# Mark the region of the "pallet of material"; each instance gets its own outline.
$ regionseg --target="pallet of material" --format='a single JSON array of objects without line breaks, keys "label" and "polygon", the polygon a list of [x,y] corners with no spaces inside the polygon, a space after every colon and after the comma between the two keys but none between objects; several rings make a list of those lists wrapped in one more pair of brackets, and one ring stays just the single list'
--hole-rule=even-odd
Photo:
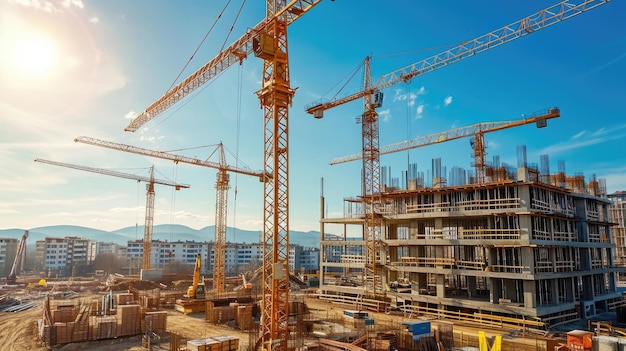
[{"label": "pallet of material", "polygon": [[69,308],[65,307],[59,309],[55,309],[51,311],[52,323],[65,323],[74,321],[78,312],[78,310],[74,308],[73,307],[73,306]]},{"label": "pallet of material", "polygon": [[142,332],[145,332],[149,326],[151,332],[158,333],[165,332],[167,324],[167,311],[152,311],[150,312],[146,312],[144,319],[142,322]]},{"label": "pallet of material", "polygon": [[253,306],[249,305],[241,305],[237,307],[237,318],[236,316],[237,326],[243,331],[247,331],[252,329],[254,325],[253,320],[252,314],[253,310]]},{"label": "pallet of material", "polygon": [[220,336],[212,336],[214,337],[196,339],[188,340],[187,345],[187,351],[237,351],[239,348],[239,338],[234,336],[228,335],[222,335]]},{"label": "pallet of material", "polygon": [[222,335],[220,336],[213,336],[212,338],[220,343],[220,351],[235,351],[239,349],[239,338],[231,335]]},{"label": "pallet of material", "polygon": [[141,333],[141,322],[140,309],[139,305],[119,305],[117,309],[117,316],[116,316],[118,327],[117,325],[118,335],[119,336],[135,335]]},{"label": "pallet of material", "polygon": [[117,338],[117,319],[113,316],[104,316],[102,317],[92,317],[90,322],[91,336],[91,340],[98,340],[102,339]]},{"label": "pallet of material", "polygon": [[187,351],[221,351],[221,346],[220,342],[215,340],[212,338],[202,338],[198,339],[187,340]]},{"label": "pallet of material", "polygon": [[134,300],[134,295],[131,293],[119,293],[114,295],[114,302],[116,306],[120,305],[124,305],[131,304]]},{"label": "pallet of material", "polygon": [[176,301],[175,309],[180,312],[186,314],[190,313],[205,312],[206,308],[206,300],[190,300],[180,299]]}]

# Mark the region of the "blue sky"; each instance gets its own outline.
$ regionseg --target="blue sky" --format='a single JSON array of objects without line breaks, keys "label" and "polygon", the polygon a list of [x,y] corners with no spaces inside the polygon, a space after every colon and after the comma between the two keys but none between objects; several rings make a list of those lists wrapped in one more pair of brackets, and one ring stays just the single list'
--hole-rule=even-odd
[{"label": "blue sky", "polygon": [[[32,162],[37,158],[145,175],[153,164],[158,177],[192,185],[175,193],[170,187],[156,185],[155,224],[174,223],[198,229],[215,223],[215,170],[180,164],[73,142],[77,136],[87,136],[162,151],[166,150],[206,160],[214,149],[201,146],[225,143],[228,163],[260,171],[263,162],[262,111],[255,93],[260,87],[262,60],[252,57],[231,68],[196,93],[132,134],[123,131],[133,117],[161,96],[174,83],[188,76],[262,19],[265,13],[264,1],[247,1],[235,22],[241,1],[232,2],[218,22],[214,22],[227,1],[170,1],[0,0],[0,229],[66,224],[112,230],[144,223],[145,183]],[[606,179],[608,191],[626,190],[626,106],[626,46],[625,1],[615,0],[575,17],[384,91],[386,104],[380,109],[380,145],[481,122],[510,120],[557,105],[562,113],[544,129],[527,126],[486,134],[488,161],[494,156],[511,165],[517,165],[516,147],[526,145],[529,162],[538,163],[541,154],[548,154],[553,173],[563,160],[568,175],[581,174]],[[360,194],[360,162],[329,166],[330,159],[360,151],[362,129],[354,120],[363,112],[360,100],[326,111],[324,119],[316,120],[304,112],[304,106],[318,99],[331,97],[368,54],[373,56],[371,75],[375,78],[516,21],[556,3],[552,1],[372,1],[324,0],[289,27],[291,85],[297,89],[289,116],[289,162],[290,228],[299,231],[319,230],[320,184],[323,177],[327,217],[341,216],[344,198]],[[262,184],[255,178],[232,174],[228,205],[228,225],[249,230],[262,230]],[[382,157],[381,165],[391,167],[393,177],[399,177],[409,158],[424,173],[438,156],[446,167],[471,168],[469,139],[461,140]],[[338,95],[357,91],[362,79],[359,73]],[[205,43],[192,55],[207,32]]]}]

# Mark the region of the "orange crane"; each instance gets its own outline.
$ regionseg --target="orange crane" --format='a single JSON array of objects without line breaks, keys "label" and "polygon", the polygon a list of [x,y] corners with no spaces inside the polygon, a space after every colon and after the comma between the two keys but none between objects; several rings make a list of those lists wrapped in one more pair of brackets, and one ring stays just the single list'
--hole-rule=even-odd
[{"label": "orange crane", "polygon": [[38,158],[34,161],[48,164],[81,170],[101,174],[140,181],[146,182],[146,206],[145,221],[143,243],[143,250],[142,269],[151,269],[152,240],[154,213],[154,203],[155,197],[154,184],[158,184],[162,185],[171,186],[178,190],[182,188],[189,188],[189,185],[177,183],[165,180],[154,179],[154,166],[150,166],[150,176],[146,177],[105,169],[77,165],[41,159]]},{"label": "orange crane", "polygon": [[[481,184],[485,182],[485,175],[486,157],[484,137],[485,133],[492,132],[533,123],[536,123],[537,128],[543,128],[547,126],[547,120],[550,119],[560,117],[560,110],[556,107],[555,107],[529,115],[522,119],[506,121],[490,122],[484,122],[418,137],[413,139],[382,146],[379,151],[381,155],[393,153],[412,149],[473,136],[472,145],[474,151],[473,155],[474,161],[473,165],[476,169],[476,175],[477,183]],[[361,152],[350,155],[331,159],[330,165],[335,165],[352,161],[361,160],[363,154]]]},{"label": "orange crane", "polygon": [[365,293],[373,296],[383,289],[377,250],[380,246],[382,235],[382,217],[378,209],[381,205],[380,184],[379,122],[376,108],[382,107],[383,97],[383,90],[398,84],[407,82],[418,76],[431,72],[532,33],[580,14],[608,2],[608,0],[579,0],[575,1],[562,1],[511,24],[473,39],[466,41],[448,50],[381,76],[373,83],[370,68],[371,56],[364,59],[364,86],[361,91],[342,97],[325,100],[319,100],[305,106],[305,111],[317,118],[323,118],[324,111],[358,99],[363,98],[364,110],[361,120],[362,127],[363,181],[363,196],[365,215],[365,231],[367,246],[367,256],[365,268]]},{"label": "orange crane", "polygon": [[241,62],[252,53],[263,60],[262,87],[257,93],[264,115],[264,170],[273,175],[269,181],[264,182],[263,275],[263,306],[261,322],[261,337],[259,341],[264,350],[286,350],[289,333],[288,302],[289,298],[288,259],[289,234],[288,149],[288,109],[291,105],[295,91],[290,85],[287,27],[318,4],[322,0],[266,0],[266,15],[264,19],[198,70],[170,90],[135,118],[124,130],[133,132],[146,123],[221,73],[236,62]]},{"label": "orange crane", "polygon": [[29,231],[26,229],[23,235],[18,244],[16,254],[11,270],[9,274],[6,278],[6,284],[15,284],[17,281],[17,270],[18,262],[22,259],[21,266],[21,270],[24,270],[24,261],[23,259],[25,254],[26,248],[26,241],[29,235]]},{"label": "orange crane", "polygon": [[224,292],[225,274],[225,254],[226,232],[227,206],[229,183],[229,172],[258,177],[261,181],[266,182],[271,179],[271,174],[230,166],[226,163],[223,144],[219,143],[216,149],[220,155],[220,162],[218,163],[206,160],[202,160],[160,151],[151,150],[129,145],[112,142],[84,136],[81,137],[75,138],[75,142],[83,143],[152,157],[174,161],[176,163],[183,163],[218,169],[217,177],[215,185],[216,191],[215,243],[214,252],[213,287],[214,291],[219,293]]}]

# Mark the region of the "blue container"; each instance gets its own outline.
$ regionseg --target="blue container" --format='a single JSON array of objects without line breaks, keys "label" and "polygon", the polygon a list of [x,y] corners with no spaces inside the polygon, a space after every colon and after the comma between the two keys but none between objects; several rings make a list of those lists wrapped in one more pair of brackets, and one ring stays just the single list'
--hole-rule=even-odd
[{"label": "blue container", "polygon": [[411,332],[414,336],[419,335],[430,334],[431,330],[431,323],[428,321],[424,321],[420,322],[403,322],[404,325],[407,325],[407,330]]}]

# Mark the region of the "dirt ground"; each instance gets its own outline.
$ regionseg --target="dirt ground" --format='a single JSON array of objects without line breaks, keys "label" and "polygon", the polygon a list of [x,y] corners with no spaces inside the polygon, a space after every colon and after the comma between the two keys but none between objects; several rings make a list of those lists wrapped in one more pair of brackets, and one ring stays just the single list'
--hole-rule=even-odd
[{"label": "dirt ground", "polygon": [[[0,351],[40,351],[49,350],[70,351],[87,350],[102,351],[109,350],[132,351],[146,350],[147,348],[142,345],[142,336],[122,337],[106,340],[68,344],[52,348],[42,345],[37,335],[37,322],[42,316],[42,309],[41,305],[22,312],[0,312]],[[168,313],[166,330],[180,335],[183,339],[192,339],[223,335],[232,335],[239,338],[240,350],[247,350],[250,339],[256,341],[256,337],[232,327],[212,324],[205,321],[204,313],[185,315],[172,309],[166,309]],[[350,306],[329,303],[312,297],[305,298],[294,296],[294,299],[305,302],[310,309],[311,318],[322,321],[342,320],[342,311]],[[381,313],[370,313],[376,320],[376,328],[402,328],[402,322],[409,319],[401,315],[397,315]],[[166,334],[163,340],[152,344],[152,350],[170,350],[169,341]],[[464,330],[465,333],[476,334],[478,329],[455,325],[455,331]],[[493,333],[498,334],[507,333],[503,330],[492,330]],[[529,338],[527,342],[537,342]],[[480,328],[490,334],[490,331]]]},{"label": "dirt ground", "polygon": [[[142,340],[140,336],[127,337],[98,341],[69,344],[52,348],[45,347],[39,340],[37,333],[37,322],[42,316],[42,307],[38,306],[22,312],[0,312],[0,351],[42,351],[50,349],[64,351],[82,350],[99,351],[111,350],[130,351],[146,350],[146,347],[142,346]],[[247,347],[249,335],[233,328],[211,325],[205,321],[204,313],[187,315],[168,309],[167,330],[179,334],[185,338],[190,339],[222,335],[233,335],[240,338],[240,345]],[[169,350],[169,341],[165,340],[161,342],[155,342],[152,346],[152,350]]]}]

